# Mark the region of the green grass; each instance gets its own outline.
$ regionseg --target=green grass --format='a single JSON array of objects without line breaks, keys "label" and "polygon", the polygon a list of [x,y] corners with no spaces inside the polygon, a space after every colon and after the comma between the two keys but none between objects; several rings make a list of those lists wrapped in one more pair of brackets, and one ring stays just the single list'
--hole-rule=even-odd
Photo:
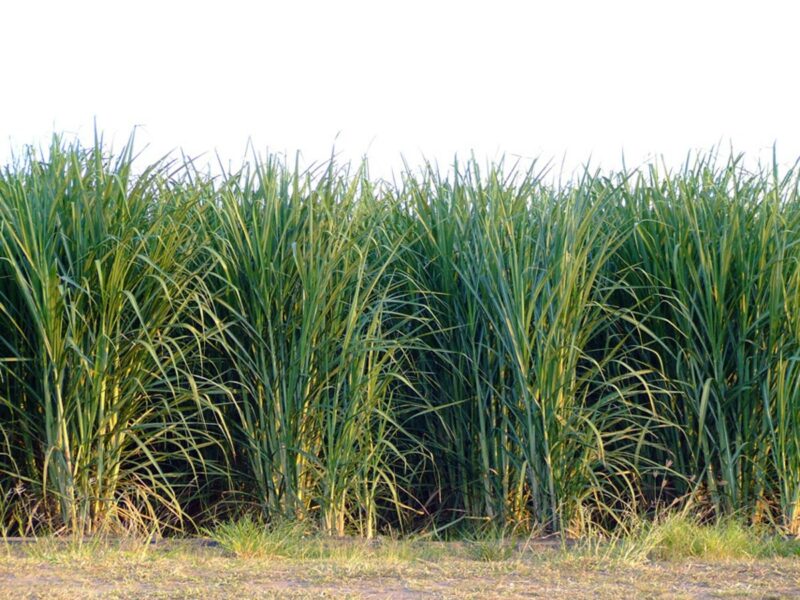
[{"label": "green grass", "polygon": [[651,526],[648,535],[655,538],[654,546],[650,553],[651,558],[658,560],[678,560],[690,558],[697,558],[707,560],[724,560],[799,556],[800,546],[796,541],[773,535],[757,528],[750,527],[733,518],[724,519],[713,525],[704,525],[691,518],[674,516]]},{"label": "green grass", "polygon": [[[661,172],[654,164],[631,172],[587,173],[563,185],[548,184],[542,173],[470,161],[444,173],[429,165],[407,170],[392,184],[370,178],[368,165],[325,164],[306,170],[271,156],[212,178],[187,163],[137,164],[132,141],[116,153],[55,140],[45,153],[30,149],[0,172],[0,534],[149,535],[211,531],[242,556],[273,544],[297,545],[295,527],[329,536],[470,538],[470,523],[486,524],[486,531],[588,538],[629,533],[631,514],[654,528],[642,534],[644,552],[665,552],[688,525],[653,518],[679,506],[725,525],[725,536],[700,542],[710,555],[732,545],[757,556],[749,526],[797,536],[800,531],[800,199],[795,170],[745,170],[740,157],[700,156],[675,172]],[[470,547],[489,562],[506,558],[506,534],[484,535]],[[689,536],[698,541],[710,530],[700,528]]]},{"label": "green grass", "polygon": [[268,525],[255,519],[251,516],[246,516],[239,519],[220,523],[215,527],[206,531],[207,535],[226,552],[238,558],[261,558],[267,556],[283,557],[297,555],[305,533],[302,527],[295,523],[275,524]]},{"label": "green grass", "polygon": [[621,528],[612,533],[584,537],[562,552],[563,559],[591,563],[635,566],[642,564],[693,560],[714,562],[758,560],[780,558],[795,558],[800,556],[800,543],[797,539],[774,533],[774,529],[747,524],[734,517],[723,517],[714,522],[702,522],[696,515],[683,511],[666,513],[653,519],[632,518]]}]

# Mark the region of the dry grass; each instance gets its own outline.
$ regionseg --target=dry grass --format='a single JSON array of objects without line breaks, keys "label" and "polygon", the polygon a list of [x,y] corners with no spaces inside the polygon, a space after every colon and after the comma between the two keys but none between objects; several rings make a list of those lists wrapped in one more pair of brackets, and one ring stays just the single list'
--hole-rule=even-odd
[{"label": "dry grass", "polygon": [[256,558],[237,558],[221,547],[189,541],[177,541],[148,544],[139,541],[75,543],[42,540],[28,544],[7,544],[0,556],[0,598],[206,598],[490,598],[581,597],[612,598],[714,598],[718,597],[775,598],[800,596],[800,560],[783,557],[725,560],[709,558],[628,562],[620,554],[588,552],[584,546],[565,551],[551,544],[537,543],[517,545],[504,556],[493,555],[490,561],[475,551],[474,544],[453,542],[326,540],[315,538],[283,548],[283,553],[300,557],[303,546],[308,550],[306,559],[264,554]]}]

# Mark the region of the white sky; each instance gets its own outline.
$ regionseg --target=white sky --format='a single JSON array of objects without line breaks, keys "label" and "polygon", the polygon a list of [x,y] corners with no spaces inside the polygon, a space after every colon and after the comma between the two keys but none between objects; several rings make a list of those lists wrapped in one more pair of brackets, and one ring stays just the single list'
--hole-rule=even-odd
[{"label": "white sky", "polygon": [[374,174],[386,175],[401,165],[401,154],[415,166],[425,157],[444,163],[473,149],[479,158],[513,157],[554,159],[572,168],[592,157],[592,165],[618,166],[623,149],[629,165],[655,154],[677,163],[691,150],[730,145],[754,158],[768,158],[775,142],[782,162],[800,157],[800,3],[791,0],[713,1],[443,1],[180,1],[59,1],[5,0],[0,15],[0,161],[7,162],[11,148],[48,139],[53,130],[91,140],[94,121],[119,146],[136,124],[140,149],[147,144],[146,158],[180,148],[193,155],[215,151],[238,165],[250,137],[258,149],[286,152],[302,151],[305,162],[327,158],[333,146],[344,159],[368,154]]}]

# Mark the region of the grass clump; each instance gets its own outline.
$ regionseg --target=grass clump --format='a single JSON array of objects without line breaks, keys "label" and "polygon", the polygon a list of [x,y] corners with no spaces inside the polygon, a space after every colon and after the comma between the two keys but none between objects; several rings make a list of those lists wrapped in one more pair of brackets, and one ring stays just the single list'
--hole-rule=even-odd
[{"label": "grass clump", "polygon": [[305,554],[303,549],[306,532],[300,524],[287,522],[276,524],[266,524],[262,521],[250,515],[246,515],[239,518],[219,523],[214,528],[203,531],[225,552],[238,558],[253,559],[268,557],[298,557]]},{"label": "grass clump", "polygon": [[447,555],[447,549],[440,544],[417,541],[412,538],[403,539],[377,538],[370,540],[357,537],[332,538],[301,523],[288,521],[268,524],[252,515],[247,514],[239,518],[221,522],[212,528],[205,529],[201,532],[218,545],[226,555],[244,559],[281,558],[300,560],[340,561],[352,563],[371,563],[376,561],[388,564],[404,563],[418,560],[435,561]]},{"label": "grass clump", "polygon": [[[479,562],[501,562],[506,561],[519,554],[518,547],[521,538],[513,528],[499,526],[494,523],[489,522],[474,527],[472,531],[466,530],[460,534],[465,541],[469,557]],[[458,533],[454,539],[459,539]]]},{"label": "grass clump", "polygon": [[472,556],[477,560],[483,562],[501,562],[511,559],[515,554],[515,545],[511,542],[498,537],[497,539],[484,539],[471,542]]},{"label": "grass clump", "polygon": [[563,556],[568,559],[580,558],[626,564],[641,564],[653,561],[680,562],[689,559],[694,559],[711,562],[800,556],[800,541],[778,534],[775,530],[750,525],[737,518],[727,517],[705,522],[697,515],[684,512],[675,512],[649,520],[639,518],[629,519],[625,526],[611,535],[591,537],[580,540],[575,551],[564,551]]},{"label": "grass clump", "polygon": [[649,552],[653,560],[680,560],[690,558],[697,558],[705,560],[727,560],[765,558],[780,556],[795,556],[800,554],[800,546],[797,542],[745,524],[741,520],[733,518],[724,518],[715,523],[702,523],[696,518],[681,515],[670,517],[651,525],[648,535],[654,538],[653,549]]}]

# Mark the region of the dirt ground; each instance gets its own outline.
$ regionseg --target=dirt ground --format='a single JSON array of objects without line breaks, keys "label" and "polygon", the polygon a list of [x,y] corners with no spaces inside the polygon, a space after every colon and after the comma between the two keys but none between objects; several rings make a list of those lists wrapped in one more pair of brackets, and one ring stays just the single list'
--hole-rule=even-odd
[{"label": "dirt ground", "polygon": [[800,597],[800,559],[781,559],[717,562],[646,563],[631,565],[547,552],[520,554],[507,559],[486,561],[465,556],[463,552],[440,552],[433,558],[407,553],[345,553],[341,557],[306,559],[269,558],[242,559],[224,555],[218,548],[150,549],[99,551],[95,548],[70,550],[31,546],[6,548],[0,556],[0,598],[201,598],[205,600],[220,598],[363,598],[375,599],[452,598],[781,598]]}]

